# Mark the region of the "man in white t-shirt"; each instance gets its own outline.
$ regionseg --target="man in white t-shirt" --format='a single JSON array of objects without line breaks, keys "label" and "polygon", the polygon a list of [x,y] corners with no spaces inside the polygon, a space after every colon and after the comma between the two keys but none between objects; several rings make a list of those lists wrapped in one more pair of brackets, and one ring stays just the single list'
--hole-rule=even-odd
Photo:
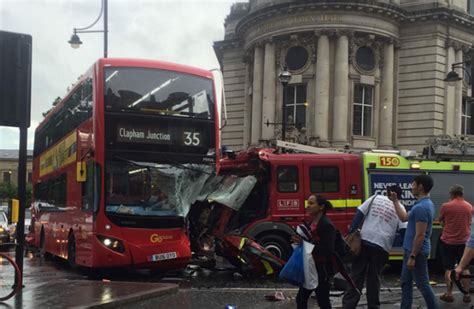
[{"label": "man in white t-shirt", "polygon": [[[368,199],[359,207],[351,225],[350,232],[352,232],[359,228],[360,224],[363,222],[361,230],[362,246],[360,255],[355,258],[352,264],[352,271],[351,276],[359,290],[361,291],[367,278],[367,300],[368,308],[380,308],[379,294],[380,290],[380,276],[384,266],[388,260],[389,252],[391,248],[397,231],[401,223],[391,200],[387,197],[390,196],[391,192],[395,192],[400,200],[402,193],[402,189],[398,186],[394,185],[387,188],[387,196],[377,195],[373,195]],[[350,287],[346,292],[343,298],[343,308],[356,308],[360,298],[360,294],[354,288]]]}]

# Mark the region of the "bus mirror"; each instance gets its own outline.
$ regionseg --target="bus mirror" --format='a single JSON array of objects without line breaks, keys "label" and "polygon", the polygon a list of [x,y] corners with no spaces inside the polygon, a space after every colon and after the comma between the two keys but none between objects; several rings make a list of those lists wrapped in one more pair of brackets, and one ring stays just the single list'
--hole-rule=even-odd
[{"label": "bus mirror", "polygon": [[76,178],[77,182],[85,182],[87,177],[86,176],[86,162],[80,161],[82,162],[78,162],[76,168]]},{"label": "bus mirror", "polygon": [[213,76],[216,96],[217,108],[219,123],[220,129],[222,130],[225,126],[227,123],[227,111],[225,97],[224,84],[224,80],[222,72],[218,69],[215,69],[211,70]]}]

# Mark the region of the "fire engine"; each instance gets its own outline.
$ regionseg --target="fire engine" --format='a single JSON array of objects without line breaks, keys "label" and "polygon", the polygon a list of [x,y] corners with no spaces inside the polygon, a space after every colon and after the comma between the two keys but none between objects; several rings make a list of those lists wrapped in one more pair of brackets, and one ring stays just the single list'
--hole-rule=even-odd
[{"label": "fire engine", "polygon": [[[317,194],[331,201],[333,208],[328,215],[336,226],[344,235],[347,231],[357,208],[366,199],[374,194],[384,194],[388,185],[397,184],[403,189],[402,203],[409,211],[415,201],[411,191],[411,184],[414,176],[423,173],[431,175],[434,180],[434,186],[430,194],[436,208],[436,219],[441,205],[449,199],[449,187],[453,184],[460,184],[468,188],[474,183],[474,160],[470,161],[474,152],[473,144],[466,139],[443,136],[430,139],[423,155],[418,154],[414,151],[394,150],[376,150],[359,153],[344,152],[279,141],[276,148],[251,148],[236,154],[231,153],[221,161],[221,174],[242,177],[252,175],[258,180],[238,212],[218,206],[208,208],[207,218],[212,217],[212,212],[216,212],[212,226],[214,235],[235,234],[255,239],[265,248],[276,256],[286,260],[291,254],[290,237],[294,232],[294,227],[302,222],[305,216],[305,206],[308,195]],[[439,221],[435,220],[433,224],[431,259],[438,256],[438,242],[442,228]],[[390,258],[393,260],[402,259],[402,246],[403,229],[396,238]],[[474,202],[474,191],[465,190],[465,199]]]}]

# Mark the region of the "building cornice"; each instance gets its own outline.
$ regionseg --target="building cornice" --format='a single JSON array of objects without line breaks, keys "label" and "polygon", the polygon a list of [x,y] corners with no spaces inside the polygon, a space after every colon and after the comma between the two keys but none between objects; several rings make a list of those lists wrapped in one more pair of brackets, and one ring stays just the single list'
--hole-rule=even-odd
[{"label": "building cornice", "polygon": [[221,69],[223,65],[222,60],[223,55],[223,51],[229,49],[238,49],[243,47],[242,43],[240,40],[236,39],[226,39],[228,40],[216,41],[214,42],[213,47],[215,53],[221,67]]},{"label": "building cornice", "polygon": [[377,15],[382,18],[389,19],[395,22],[400,26],[407,24],[420,22],[439,21],[447,22],[454,24],[471,32],[474,27],[474,17],[452,9],[441,7],[410,12],[403,9],[398,6],[391,5],[384,3],[380,3],[368,0],[357,1],[338,0],[340,1],[323,2],[317,3],[313,2],[303,3],[283,3],[265,7],[250,13],[243,17],[237,25],[235,31],[238,37],[244,38],[247,31],[264,21],[270,20],[276,17],[286,16],[300,12],[320,12],[329,11],[356,12]]}]

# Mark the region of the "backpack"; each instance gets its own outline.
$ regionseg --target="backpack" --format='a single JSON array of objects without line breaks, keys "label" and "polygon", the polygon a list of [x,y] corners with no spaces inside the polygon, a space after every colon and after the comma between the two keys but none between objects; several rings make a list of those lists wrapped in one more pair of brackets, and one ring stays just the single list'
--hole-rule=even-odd
[{"label": "backpack", "polygon": [[335,250],[336,253],[340,258],[344,259],[345,257],[349,255],[350,249],[348,245],[344,239],[340,231],[338,230],[336,230]]}]

